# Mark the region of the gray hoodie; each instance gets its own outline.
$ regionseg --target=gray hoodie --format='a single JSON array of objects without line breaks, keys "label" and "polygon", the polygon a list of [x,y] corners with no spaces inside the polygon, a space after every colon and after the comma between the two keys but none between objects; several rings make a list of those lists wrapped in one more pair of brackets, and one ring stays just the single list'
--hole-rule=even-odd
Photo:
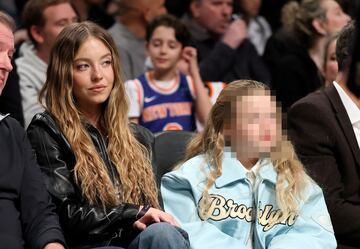
[{"label": "gray hoodie", "polygon": [[43,111],[43,107],[41,105],[38,101],[38,97],[41,89],[45,83],[46,77],[47,64],[37,56],[34,45],[29,41],[23,43],[20,47],[19,56],[15,61],[17,67],[17,71],[19,78],[20,91],[22,99],[22,105],[24,117],[25,125],[27,127],[35,114]]}]

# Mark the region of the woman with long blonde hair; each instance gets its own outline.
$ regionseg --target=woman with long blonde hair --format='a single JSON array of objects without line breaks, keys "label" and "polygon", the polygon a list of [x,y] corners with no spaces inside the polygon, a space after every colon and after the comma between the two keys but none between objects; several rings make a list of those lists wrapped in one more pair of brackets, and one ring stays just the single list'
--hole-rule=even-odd
[{"label": "woman with long blonde hair", "polygon": [[164,202],[164,209],[175,217],[189,235],[192,249],[207,248],[245,249],[251,248],[337,248],[330,219],[321,189],[307,175],[301,163],[297,158],[292,146],[281,133],[281,113],[274,98],[264,84],[249,80],[240,80],[231,83],[222,91],[212,109],[205,129],[190,142],[187,149],[186,162],[176,169],[163,177],[161,189]]},{"label": "woman with long blonde hair", "polygon": [[70,25],[61,32],[52,50],[45,84],[39,99],[44,101],[45,112],[35,116],[28,129],[28,135],[37,156],[37,160],[43,171],[48,189],[56,205],[62,227],[69,245],[78,248],[92,248],[97,246],[114,245],[129,248],[186,248],[187,242],[171,216],[159,210],[158,195],[151,164],[152,134],[147,130],[136,125],[129,125],[127,117],[128,105],[120,69],[120,60],[111,36],[99,26],[89,22]]},{"label": "woman with long blonde hair", "polygon": [[302,0],[300,1],[290,1],[282,8],[282,14],[283,30],[276,34],[267,45],[266,57],[269,63],[271,62],[273,87],[276,89],[276,95],[282,106],[285,111],[295,102],[318,89],[324,85],[324,80],[322,74],[325,44],[329,36],[341,30],[351,19],[348,15],[344,13],[337,0]]}]

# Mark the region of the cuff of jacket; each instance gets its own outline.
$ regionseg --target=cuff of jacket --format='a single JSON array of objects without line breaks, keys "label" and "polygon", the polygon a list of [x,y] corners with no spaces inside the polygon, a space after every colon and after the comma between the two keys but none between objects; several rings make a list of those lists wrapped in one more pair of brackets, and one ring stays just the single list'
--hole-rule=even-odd
[{"label": "cuff of jacket", "polygon": [[59,243],[63,245],[66,249],[68,249],[67,244],[66,246],[65,240],[63,234],[61,230],[57,228],[51,228],[53,229],[48,229],[42,232],[35,242],[34,240],[35,246],[34,248],[39,249],[43,249],[47,244],[52,243]]}]

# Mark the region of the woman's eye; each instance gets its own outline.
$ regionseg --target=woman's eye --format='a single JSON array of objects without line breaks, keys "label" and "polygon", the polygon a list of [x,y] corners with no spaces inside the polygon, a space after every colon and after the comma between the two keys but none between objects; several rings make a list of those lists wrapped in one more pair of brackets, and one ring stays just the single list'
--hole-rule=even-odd
[{"label": "woman's eye", "polygon": [[106,60],[103,62],[102,63],[103,66],[107,66],[112,65],[112,60],[108,59],[110,60]]},{"label": "woman's eye", "polygon": [[79,71],[84,71],[90,66],[86,64],[78,64],[77,66],[76,64],[76,69]]}]

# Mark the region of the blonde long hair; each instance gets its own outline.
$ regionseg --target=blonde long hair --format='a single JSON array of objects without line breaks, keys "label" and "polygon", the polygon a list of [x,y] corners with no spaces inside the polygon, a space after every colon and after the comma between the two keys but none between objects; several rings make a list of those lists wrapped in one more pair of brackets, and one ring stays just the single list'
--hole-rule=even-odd
[{"label": "blonde long hair", "polygon": [[[82,193],[89,203],[105,207],[113,207],[122,202],[137,204],[149,203],[154,207],[159,207],[157,190],[150,160],[150,156],[146,149],[135,137],[128,124],[128,104],[120,69],[120,59],[113,40],[107,32],[95,24],[88,22],[71,24],[61,32],[51,52],[46,81],[39,98],[52,116],[68,141],[76,158],[74,169],[74,177],[76,182],[81,188]],[[84,117],[78,107],[73,92],[73,66],[74,58],[80,46],[89,38],[96,38],[103,42],[111,52],[114,72],[114,86],[108,99],[103,105],[103,111],[101,119],[103,126],[108,133],[108,140],[107,151],[110,159],[115,168],[113,176],[119,180],[121,190],[116,189],[110,177],[105,163],[97,151],[87,131]],[[120,197],[116,196],[119,191]]]},{"label": "blonde long hair", "polygon": [[[203,132],[197,135],[189,144],[187,148],[186,160],[202,153],[205,157],[205,163],[210,166],[210,170],[207,176],[206,182],[203,193],[203,199],[204,207],[199,207],[199,211],[206,217],[208,217],[207,210],[210,204],[210,197],[208,192],[215,181],[222,173],[222,163],[225,143],[225,139],[223,134],[223,130],[225,122],[230,122],[231,116],[231,107],[238,96],[247,95],[249,89],[268,89],[263,83],[250,80],[239,80],[231,83],[221,92],[216,102],[212,108],[206,125]],[[290,142],[284,139],[278,143],[277,153],[272,153],[271,158],[275,169],[278,175],[276,185],[276,198],[278,206],[284,214],[294,213],[297,214],[300,200],[304,200],[304,190],[310,179],[307,175],[301,163],[298,159]]]},{"label": "blonde long hair", "polygon": [[313,27],[313,20],[317,19],[325,21],[326,19],[326,10],[323,4],[326,0],[302,0],[300,3],[293,1],[288,2],[282,9],[282,18],[281,16],[283,26],[287,29],[294,32],[294,33],[303,45],[307,48],[311,48],[314,44],[316,40],[323,36]]}]

